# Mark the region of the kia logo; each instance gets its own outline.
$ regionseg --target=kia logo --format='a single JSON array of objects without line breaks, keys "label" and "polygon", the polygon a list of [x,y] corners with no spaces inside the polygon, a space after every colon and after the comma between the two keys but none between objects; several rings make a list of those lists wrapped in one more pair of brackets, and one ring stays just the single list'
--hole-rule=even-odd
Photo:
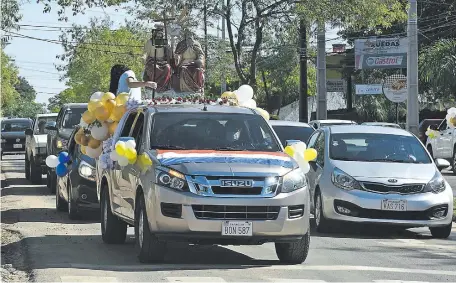
[{"label": "kia logo", "polygon": [[393,183],[397,183],[397,179],[389,179],[388,182]]}]

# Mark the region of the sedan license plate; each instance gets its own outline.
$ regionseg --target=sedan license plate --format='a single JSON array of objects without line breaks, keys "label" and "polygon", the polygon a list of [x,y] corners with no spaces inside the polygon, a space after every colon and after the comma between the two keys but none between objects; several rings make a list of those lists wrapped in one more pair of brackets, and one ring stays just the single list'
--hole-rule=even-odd
[{"label": "sedan license plate", "polygon": [[407,211],[407,204],[406,200],[382,200],[381,207],[382,210],[393,211]]},{"label": "sedan license plate", "polygon": [[225,221],[223,222],[222,223],[222,235],[225,236],[252,236],[252,222],[246,221]]},{"label": "sedan license plate", "polygon": [[22,148],[22,144],[15,144],[14,143],[13,148],[17,149],[18,148]]}]

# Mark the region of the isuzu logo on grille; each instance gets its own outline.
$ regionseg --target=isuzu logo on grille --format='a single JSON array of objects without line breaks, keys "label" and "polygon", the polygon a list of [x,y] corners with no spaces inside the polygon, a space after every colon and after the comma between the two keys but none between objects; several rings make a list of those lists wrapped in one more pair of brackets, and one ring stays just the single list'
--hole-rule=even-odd
[{"label": "isuzu logo on grille", "polygon": [[239,180],[223,179],[225,180],[220,180],[221,182],[221,186],[224,187],[252,187],[253,185],[253,180]]}]

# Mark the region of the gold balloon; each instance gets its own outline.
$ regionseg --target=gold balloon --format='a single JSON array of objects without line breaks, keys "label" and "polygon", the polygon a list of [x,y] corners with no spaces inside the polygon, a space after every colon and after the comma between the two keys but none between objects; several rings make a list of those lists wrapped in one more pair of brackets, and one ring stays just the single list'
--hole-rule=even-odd
[{"label": "gold balloon", "polygon": [[83,113],[82,118],[85,123],[89,124],[93,123],[96,119],[96,117],[88,110]]},{"label": "gold balloon", "polygon": [[99,107],[95,110],[95,116],[97,120],[101,122],[105,122],[110,116],[110,114],[106,108],[103,105]]},{"label": "gold balloon", "polygon": [[88,144],[89,147],[93,149],[98,149],[96,148],[100,147],[101,143],[101,141],[97,140],[92,137],[91,136]]},{"label": "gold balloon", "polygon": [[112,120],[117,122],[121,120],[122,116],[125,114],[126,110],[126,109],[125,105],[117,105],[114,109],[110,117]]},{"label": "gold balloon", "polygon": [[108,92],[106,93],[102,96],[101,100],[103,103],[109,100],[113,100],[117,97],[113,94],[114,93]]},{"label": "gold balloon", "polygon": [[119,93],[115,99],[116,104],[119,105],[123,105],[128,101],[129,95],[130,94],[124,93],[120,93],[120,95]]},{"label": "gold balloon", "polygon": [[82,154],[83,153],[85,156],[86,154],[86,147],[85,146],[81,146],[80,149]]},{"label": "gold balloon", "polygon": [[99,100],[91,100],[88,104],[88,110],[93,113],[95,112],[98,107],[103,106],[102,102]]},{"label": "gold balloon", "polygon": [[104,100],[103,105],[110,114],[112,113],[116,105],[116,104],[115,100],[111,100],[113,99],[105,101]]},{"label": "gold balloon", "polygon": [[455,127],[456,125],[456,117],[452,117],[451,119],[450,117],[450,123],[454,125]]},{"label": "gold balloon", "polygon": [[265,110],[261,108],[256,108],[256,109],[265,120],[269,120],[270,116],[268,112]]},{"label": "gold balloon", "polygon": [[118,122],[113,122],[109,124],[108,127],[108,131],[110,135],[113,135],[118,125]]}]

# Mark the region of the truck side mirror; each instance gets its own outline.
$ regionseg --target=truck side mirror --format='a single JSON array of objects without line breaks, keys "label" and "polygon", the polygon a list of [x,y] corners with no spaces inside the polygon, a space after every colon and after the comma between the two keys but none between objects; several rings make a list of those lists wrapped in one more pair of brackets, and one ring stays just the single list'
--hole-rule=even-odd
[{"label": "truck side mirror", "polygon": [[33,134],[33,130],[29,128],[25,130],[25,135],[30,136],[34,135]]}]

